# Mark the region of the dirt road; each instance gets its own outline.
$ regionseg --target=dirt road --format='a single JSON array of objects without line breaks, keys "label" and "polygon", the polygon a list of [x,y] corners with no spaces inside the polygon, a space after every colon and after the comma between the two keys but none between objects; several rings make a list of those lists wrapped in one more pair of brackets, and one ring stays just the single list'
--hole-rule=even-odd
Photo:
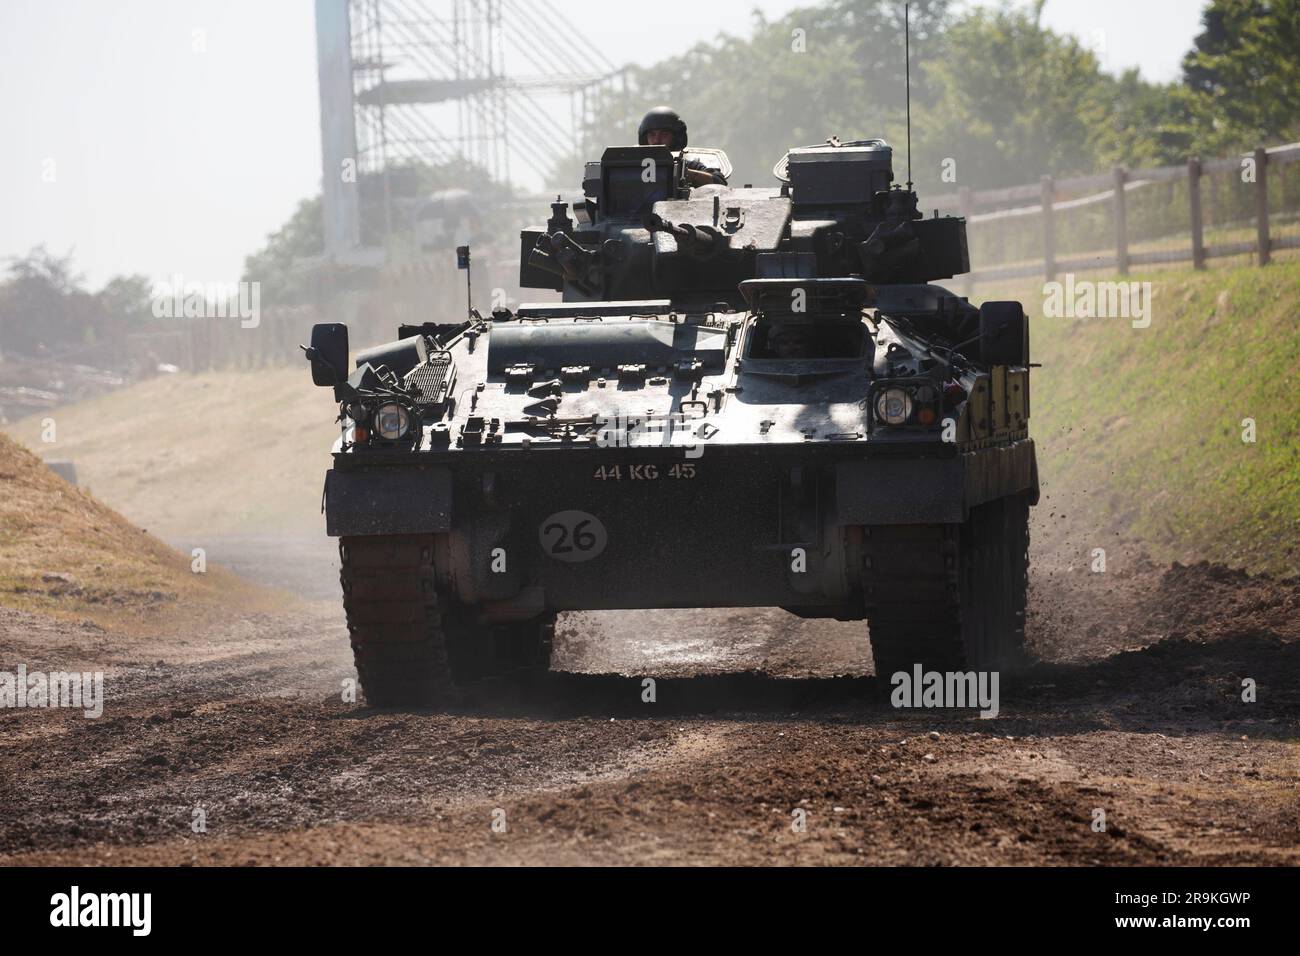
[{"label": "dirt road", "polygon": [[[1300,854],[1300,580],[1257,579],[1210,565],[1164,568],[1117,556],[1106,574],[1041,560],[1033,582],[1031,640],[1044,662],[1001,690],[1000,715],[893,709],[876,694],[864,626],[800,621],[778,612],[644,612],[562,618],[555,663],[567,671],[525,688],[487,687],[450,714],[380,712],[343,700],[343,682],[354,674],[329,569],[333,554],[316,539],[230,539],[208,543],[211,559],[305,595],[304,602],[277,616],[235,616],[203,630],[144,641],[0,610],[0,669],[104,670],[107,704],[98,720],[67,710],[0,710],[0,861],[11,863],[406,863],[1297,864]],[[657,702],[642,702],[642,677],[657,677]],[[1245,678],[1257,681],[1257,702],[1241,701]]]}]

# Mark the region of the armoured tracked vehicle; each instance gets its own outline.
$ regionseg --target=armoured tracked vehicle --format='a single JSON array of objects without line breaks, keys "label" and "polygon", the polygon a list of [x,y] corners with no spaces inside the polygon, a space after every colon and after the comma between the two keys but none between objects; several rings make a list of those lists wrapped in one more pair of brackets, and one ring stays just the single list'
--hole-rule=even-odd
[{"label": "armoured tracked vehicle", "polygon": [[335,388],[342,428],[324,490],[327,532],[340,538],[344,602],[362,688],[375,705],[438,705],[463,684],[513,668],[546,668],[555,613],[583,609],[776,606],[803,617],[866,620],[877,672],[1007,668],[1023,653],[1029,509],[1039,495],[1034,446],[1028,434],[1030,400],[1027,322],[1018,302],[972,304],[935,282],[970,271],[963,219],[921,215],[912,187],[893,184],[892,150],[881,141],[792,149],[777,166],[775,187],[690,186],[685,164],[692,157],[729,167],[721,152],[615,147],[587,167],[582,201],[554,203],[546,225],[521,233],[520,286],[561,292],[561,298],[455,323],[400,327],[397,341],[349,357],[345,326],[316,326],[309,352],[315,383]]}]

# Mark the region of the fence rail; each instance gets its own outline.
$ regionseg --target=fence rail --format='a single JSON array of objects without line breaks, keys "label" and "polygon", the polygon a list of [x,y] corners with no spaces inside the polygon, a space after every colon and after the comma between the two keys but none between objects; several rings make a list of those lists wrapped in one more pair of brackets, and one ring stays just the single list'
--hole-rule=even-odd
[{"label": "fence rail", "polygon": [[966,218],[973,262],[979,267],[961,278],[969,290],[975,283],[1041,276],[1050,282],[1063,272],[1100,271],[1127,273],[1134,267],[1186,263],[1203,270],[1210,260],[1247,257],[1260,266],[1269,264],[1275,252],[1300,248],[1300,177],[1286,168],[1300,161],[1300,142],[1207,161],[1194,158],[1182,165],[1133,170],[1120,166],[1105,174],[1056,179],[1046,175],[1036,183],[979,191],[967,189],[928,199],[926,206]]}]

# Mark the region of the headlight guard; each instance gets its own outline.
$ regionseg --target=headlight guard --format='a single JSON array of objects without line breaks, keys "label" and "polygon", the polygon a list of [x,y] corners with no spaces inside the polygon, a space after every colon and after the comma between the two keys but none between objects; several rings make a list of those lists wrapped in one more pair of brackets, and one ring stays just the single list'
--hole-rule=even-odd
[{"label": "headlight guard", "polygon": [[373,434],[386,441],[396,442],[407,438],[411,432],[412,418],[410,411],[398,402],[385,402],[376,408],[371,418]]},{"label": "headlight guard", "polygon": [[891,428],[911,428],[928,430],[937,426],[941,420],[943,392],[928,378],[912,379],[877,379],[872,386],[869,403],[873,425]]}]

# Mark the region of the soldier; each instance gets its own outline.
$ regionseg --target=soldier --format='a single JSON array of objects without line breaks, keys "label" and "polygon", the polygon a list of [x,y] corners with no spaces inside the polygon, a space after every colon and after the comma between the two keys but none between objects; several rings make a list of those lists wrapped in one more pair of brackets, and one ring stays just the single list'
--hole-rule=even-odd
[{"label": "soldier", "polygon": [[[674,110],[665,105],[650,110],[643,118],[638,129],[638,141],[639,145],[666,146],[676,153],[686,148],[688,140],[686,124]],[[719,171],[710,167],[698,158],[690,158],[685,161],[685,176],[690,185],[697,186],[713,184],[726,185],[726,179]]]},{"label": "soldier", "polygon": [[804,326],[782,324],[773,326],[769,330],[767,336],[767,346],[774,357],[784,359],[801,359],[814,358],[816,350],[811,330]]}]

